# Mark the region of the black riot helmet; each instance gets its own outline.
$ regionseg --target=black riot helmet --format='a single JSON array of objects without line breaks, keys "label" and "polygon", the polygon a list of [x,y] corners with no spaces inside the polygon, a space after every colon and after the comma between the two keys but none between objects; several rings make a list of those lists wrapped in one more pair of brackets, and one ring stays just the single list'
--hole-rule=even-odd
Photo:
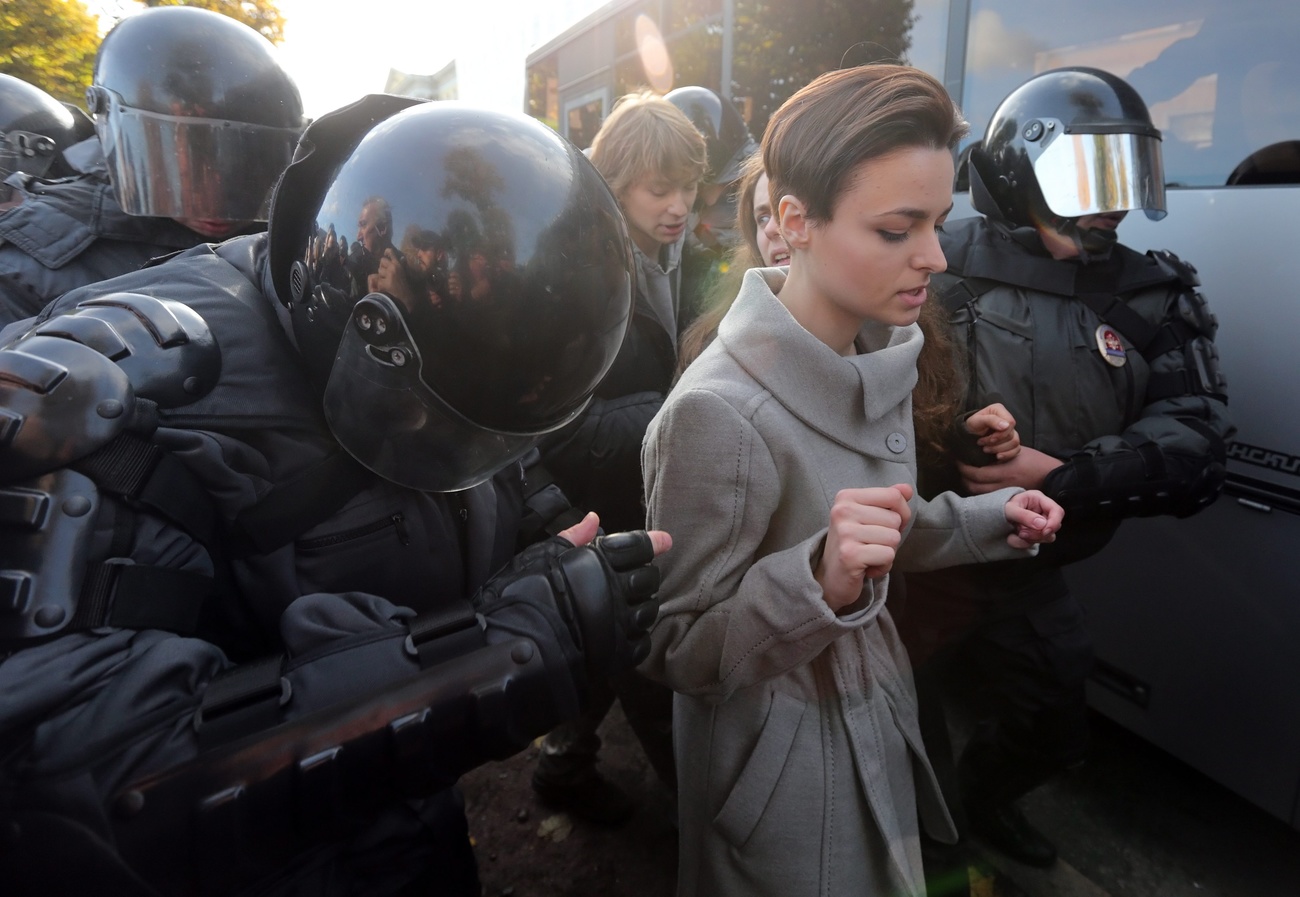
[{"label": "black riot helmet", "polygon": [[170,6],[148,9],[121,20],[105,37],[96,56],[92,84],[86,95],[121,208],[133,215],[234,222],[265,220],[271,190],[290,158],[305,121],[299,90],[279,61],[274,46],[254,29],[218,13],[191,7]]},{"label": "black riot helmet", "polygon": [[1160,132],[1155,128],[1144,101],[1128,83],[1113,74],[1093,68],[1069,67],[1040,73],[1012,92],[992,115],[983,142],[971,150],[969,170],[972,202],[976,210],[1019,226],[1044,225],[1064,232],[1077,217],[1142,208],[1153,221],[1165,216],[1165,195]]},{"label": "black riot helmet", "polygon": [[729,185],[738,180],[742,173],[742,163],[759,148],[739,112],[731,102],[725,101],[712,91],[701,86],[684,86],[669,92],[664,97],[680,109],[705,138],[707,147],[708,169],[704,179],[706,184]]},{"label": "black riot helmet", "polygon": [[33,176],[61,177],[73,173],[63,160],[62,152],[85,136],[79,114],[39,88],[11,75],[0,73],[0,182],[17,170]]},{"label": "black riot helmet", "polygon": [[269,254],[275,293],[288,308],[300,353],[323,396],[324,412],[335,437],[357,460],[386,479],[424,491],[456,491],[478,484],[580,414],[616,357],[631,320],[632,255],[626,228],[616,201],[598,172],[577,148],[531,117],[473,109],[455,102],[425,103],[379,94],[322,117],[309,127],[271,202]]}]

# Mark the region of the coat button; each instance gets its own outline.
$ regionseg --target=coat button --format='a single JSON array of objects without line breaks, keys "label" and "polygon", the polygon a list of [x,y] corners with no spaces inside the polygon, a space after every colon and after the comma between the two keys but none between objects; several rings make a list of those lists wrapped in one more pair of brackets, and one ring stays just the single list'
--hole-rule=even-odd
[{"label": "coat button", "polygon": [[896,454],[902,454],[907,448],[908,443],[906,436],[900,432],[895,432],[888,435],[886,439],[886,444],[889,450]]}]

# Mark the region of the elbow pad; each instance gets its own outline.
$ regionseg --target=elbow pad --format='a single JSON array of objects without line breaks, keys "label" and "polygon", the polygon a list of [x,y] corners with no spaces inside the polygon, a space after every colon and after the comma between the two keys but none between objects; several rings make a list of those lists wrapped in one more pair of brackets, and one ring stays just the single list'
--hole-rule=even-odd
[{"label": "elbow pad", "polygon": [[1180,453],[1164,452],[1155,443],[1144,443],[1132,451],[1105,455],[1078,453],[1048,475],[1044,482],[1043,491],[1061,504],[1069,516],[1116,519],[1167,514],[1180,517],[1190,516],[1212,503],[1218,496],[1227,473],[1222,459],[1215,457],[1194,457]]}]

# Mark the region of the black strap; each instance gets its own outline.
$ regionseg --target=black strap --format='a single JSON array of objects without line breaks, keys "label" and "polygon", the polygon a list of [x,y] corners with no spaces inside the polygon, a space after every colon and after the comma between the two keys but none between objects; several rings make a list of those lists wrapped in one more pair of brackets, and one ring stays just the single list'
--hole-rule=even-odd
[{"label": "black strap", "polygon": [[528,463],[524,468],[523,500],[524,510],[519,533],[521,544],[529,544],[537,538],[539,532],[544,532],[549,536],[554,536],[584,519],[585,512],[573,507],[552,473],[540,462]]},{"label": "black strap", "polygon": [[481,648],[486,644],[480,619],[472,604],[466,601],[454,601],[445,606],[415,617],[409,624],[410,633],[405,646],[408,653],[419,658],[421,669],[428,669],[444,661]]},{"label": "black strap", "polygon": [[951,316],[999,284],[997,281],[979,277],[969,277],[954,279],[944,275],[931,278],[940,282],[940,289],[936,295],[940,304]]},{"label": "black strap", "polygon": [[89,565],[73,619],[64,631],[89,629],[104,626],[137,629],[159,629],[183,635],[196,631],[203,605],[215,588],[212,578],[187,571],[117,562]]},{"label": "black strap", "polygon": [[75,470],[90,478],[103,490],[156,511],[180,527],[211,551],[217,543],[217,513],[209,493],[183,463],[163,448],[131,434],[123,433],[88,456],[70,465]]},{"label": "black strap", "polygon": [[280,709],[292,695],[289,681],[281,676],[282,657],[276,655],[226,670],[212,679],[195,714],[194,725],[198,734],[201,749],[205,750],[272,727],[280,723]]},{"label": "black strap", "polygon": [[309,467],[293,479],[276,485],[261,501],[238,516],[232,554],[267,553],[287,544],[317,524],[329,518],[351,499],[374,481],[375,476],[342,451],[327,456]]}]

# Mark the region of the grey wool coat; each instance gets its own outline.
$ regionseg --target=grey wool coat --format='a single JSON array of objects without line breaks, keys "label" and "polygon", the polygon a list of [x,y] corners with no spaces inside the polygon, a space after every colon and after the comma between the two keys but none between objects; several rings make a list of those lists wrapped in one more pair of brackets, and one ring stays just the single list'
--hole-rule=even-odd
[{"label": "grey wool coat", "polygon": [[[911,394],[922,337],[918,328],[868,325],[857,339],[862,354],[843,358],[801,327],[774,295],[785,281],[781,269],[750,270],[713,344],[687,369],[649,428],[643,451],[649,526],[670,532],[675,544],[661,559],[663,609],[652,634],[653,651],[641,670],[673,687],[680,826],[679,895],[844,895],[923,895],[919,824],[938,839],[956,837],[922,745],[908,660],[887,609],[888,576],[866,582],[859,602],[835,614],[812,575],[835,496],[843,488],[915,483]],[[912,523],[895,562],[902,569],[922,569],[1027,555],[1008,546],[1004,504],[1016,491],[1010,489],[971,499],[946,493],[930,503],[912,500]]]}]

